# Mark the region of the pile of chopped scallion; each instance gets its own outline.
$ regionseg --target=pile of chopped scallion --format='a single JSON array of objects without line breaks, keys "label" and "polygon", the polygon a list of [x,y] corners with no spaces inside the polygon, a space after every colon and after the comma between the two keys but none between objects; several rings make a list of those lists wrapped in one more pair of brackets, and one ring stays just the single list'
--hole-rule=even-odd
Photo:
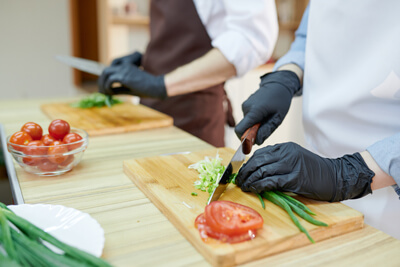
[{"label": "pile of chopped scallion", "polygon": [[[0,202],[0,266],[63,266],[74,266],[79,267],[96,266],[107,267],[112,266],[104,260],[74,247],[68,245],[60,241],[48,233],[37,227],[28,221],[20,217],[13,212],[4,204]],[[62,254],[55,253],[42,243],[47,242],[65,252]]]},{"label": "pile of chopped scallion", "polygon": [[97,92],[89,95],[85,97],[79,101],[71,104],[71,107],[80,108],[84,108],[101,107],[106,106],[110,107],[116,104],[122,103],[122,101],[118,99],[114,98],[110,95],[107,95]]}]

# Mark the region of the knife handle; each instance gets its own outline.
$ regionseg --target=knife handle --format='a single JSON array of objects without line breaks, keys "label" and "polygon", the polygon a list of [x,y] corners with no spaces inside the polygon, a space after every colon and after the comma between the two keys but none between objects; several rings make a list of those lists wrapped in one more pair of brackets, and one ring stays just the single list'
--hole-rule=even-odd
[{"label": "knife handle", "polygon": [[[250,153],[252,149],[253,144],[254,145],[257,133],[260,126],[260,123],[258,123],[253,126],[245,131],[245,132],[242,136],[241,141],[243,142],[242,146],[242,150],[245,155],[246,153],[246,155]],[[242,137],[246,136],[245,137],[245,138]]]}]

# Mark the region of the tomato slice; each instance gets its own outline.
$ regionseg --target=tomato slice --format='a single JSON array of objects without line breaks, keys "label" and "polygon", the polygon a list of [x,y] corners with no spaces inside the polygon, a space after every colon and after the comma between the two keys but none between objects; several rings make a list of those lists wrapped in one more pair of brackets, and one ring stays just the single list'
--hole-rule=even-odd
[{"label": "tomato slice", "polygon": [[201,237],[203,241],[207,242],[209,237],[220,241],[226,243],[237,243],[247,241],[253,239],[256,235],[256,231],[258,230],[250,230],[246,233],[241,234],[237,235],[229,235],[221,233],[215,232],[208,226],[205,218],[204,213],[202,213],[196,218],[195,223],[195,227],[199,230],[200,236]]},{"label": "tomato slice", "polygon": [[228,201],[215,201],[206,206],[204,216],[208,226],[214,232],[225,234],[231,236],[236,235],[247,234],[249,230],[256,230],[262,228],[263,224],[263,219],[261,215],[253,209],[249,207],[236,203]]}]

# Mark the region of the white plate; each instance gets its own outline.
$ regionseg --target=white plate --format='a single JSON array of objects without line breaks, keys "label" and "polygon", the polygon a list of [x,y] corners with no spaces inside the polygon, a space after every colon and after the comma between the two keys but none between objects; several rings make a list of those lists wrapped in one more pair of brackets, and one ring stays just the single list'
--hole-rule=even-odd
[{"label": "white plate", "polygon": [[8,206],[14,213],[23,218],[30,221],[33,224],[47,232],[66,244],[73,246],[99,257],[102,255],[105,240],[104,235],[104,231],[98,222],[89,215],[78,210],[60,205],[40,204],[24,204],[20,205],[10,205]]}]

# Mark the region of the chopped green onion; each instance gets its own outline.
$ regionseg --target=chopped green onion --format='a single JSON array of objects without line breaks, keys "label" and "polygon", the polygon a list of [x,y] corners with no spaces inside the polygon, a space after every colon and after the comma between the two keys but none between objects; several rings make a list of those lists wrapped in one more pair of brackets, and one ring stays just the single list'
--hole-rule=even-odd
[{"label": "chopped green onion", "polygon": [[100,107],[107,106],[111,107],[113,105],[117,104],[122,103],[122,101],[118,99],[113,98],[109,95],[102,94],[97,92],[98,93],[93,93],[77,102],[71,104],[72,107],[81,108],[85,108]]},{"label": "chopped green onion", "polygon": [[191,194],[192,196],[196,196],[199,195],[195,192],[192,192]]}]

